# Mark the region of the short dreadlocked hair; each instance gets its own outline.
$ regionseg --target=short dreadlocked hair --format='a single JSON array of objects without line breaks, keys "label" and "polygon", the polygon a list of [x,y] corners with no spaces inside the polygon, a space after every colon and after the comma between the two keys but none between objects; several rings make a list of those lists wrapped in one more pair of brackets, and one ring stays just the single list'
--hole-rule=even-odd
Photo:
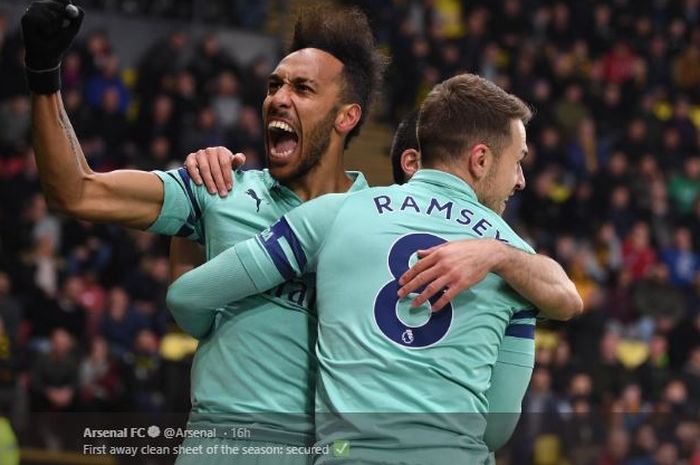
[{"label": "short dreadlocked hair", "polygon": [[379,52],[366,15],[359,8],[331,8],[327,5],[304,10],[299,16],[294,29],[294,34],[288,54],[306,48],[314,48],[327,52],[343,63],[343,82],[342,97],[345,103],[358,103],[363,110],[358,124],[349,132],[345,141],[346,148],[352,138],[358,135],[361,127],[366,119],[376,92],[380,86],[383,74],[389,59]]}]

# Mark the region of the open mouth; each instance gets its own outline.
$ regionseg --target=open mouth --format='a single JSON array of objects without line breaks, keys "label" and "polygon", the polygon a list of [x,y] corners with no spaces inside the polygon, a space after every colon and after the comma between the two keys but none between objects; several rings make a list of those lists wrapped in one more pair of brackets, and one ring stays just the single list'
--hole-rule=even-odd
[{"label": "open mouth", "polygon": [[299,137],[291,125],[283,121],[277,120],[273,120],[268,125],[267,130],[268,128],[269,151],[272,156],[276,158],[288,158],[294,153],[298,145]]}]

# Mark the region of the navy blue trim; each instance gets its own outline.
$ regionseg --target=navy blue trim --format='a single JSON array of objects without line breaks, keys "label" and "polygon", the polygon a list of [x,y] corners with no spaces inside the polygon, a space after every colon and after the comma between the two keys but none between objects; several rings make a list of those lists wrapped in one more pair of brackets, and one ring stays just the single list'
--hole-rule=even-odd
[{"label": "navy blue trim", "polygon": [[181,237],[189,237],[194,231],[189,225],[185,224],[183,224],[181,228],[177,231],[175,235]]},{"label": "navy blue trim", "polygon": [[174,180],[179,183],[179,180],[178,182],[177,177],[170,172],[166,172],[165,174],[166,174],[172,178]]},{"label": "navy blue trim", "polygon": [[519,324],[511,324],[506,328],[505,335],[519,338],[528,339],[535,339],[535,325]]},{"label": "navy blue trim", "polygon": [[[206,235],[205,228],[205,224],[203,220],[197,221],[191,212],[187,220],[195,232],[197,232],[198,241],[203,245]],[[199,226],[200,232],[197,231],[197,226]]]},{"label": "navy blue trim", "polygon": [[188,196],[193,207],[195,214],[195,221],[199,220],[202,216],[201,211],[196,201],[196,197],[194,195],[190,186],[190,177],[186,169],[184,167],[177,170],[179,175],[183,182]]},{"label": "navy blue trim", "polygon": [[265,239],[260,235],[260,241],[262,245],[266,250],[276,267],[285,280],[288,280],[294,277],[294,271],[275,235],[273,235],[267,239]]},{"label": "navy blue trim", "polygon": [[282,237],[285,238],[291,248],[301,272],[305,269],[307,263],[307,259],[300,243],[296,235],[291,228],[286,218],[282,217],[271,227],[271,231],[273,234],[272,238],[278,238]]},{"label": "navy blue trim", "polygon": [[534,318],[538,317],[537,316],[538,312],[537,310],[522,310],[513,314],[512,318],[511,316],[511,321],[515,319]]}]

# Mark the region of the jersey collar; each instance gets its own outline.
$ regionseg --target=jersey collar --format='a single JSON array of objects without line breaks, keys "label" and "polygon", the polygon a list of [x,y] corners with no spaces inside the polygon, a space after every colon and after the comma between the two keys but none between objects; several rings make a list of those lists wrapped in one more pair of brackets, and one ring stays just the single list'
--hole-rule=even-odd
[{"label": "jersey collar", "polygon": [[439,188],[447,195],[453,197],[466,197],[469,201],[479,202],[477,197],[472,187],[460,178],[452,174],[443,171],[431,169],[419,169],[409,181],[409,183],[424,183],[432,185]]},{"label": "jersey collar", "polygon": [[348,177],[350,177],[353,181],[353,183],[348,191],[349,192],[354,192],[362,190],[367,189],[369,186],[362,172],[356,171],[347,171],[346,173]]}]

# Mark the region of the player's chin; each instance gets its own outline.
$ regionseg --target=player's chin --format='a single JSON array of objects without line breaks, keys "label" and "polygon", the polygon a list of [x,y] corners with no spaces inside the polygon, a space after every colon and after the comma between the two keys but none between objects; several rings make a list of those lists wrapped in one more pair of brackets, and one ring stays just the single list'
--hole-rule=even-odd
[{"label": "player's chin", "polygon": [[283,182],[294,177],[294,173],[296,172],[296,168],[298,163],[289,161],[285,161],[275,160],[269,157],[268,158],[268,169],[270,174],[278,181]]}]

